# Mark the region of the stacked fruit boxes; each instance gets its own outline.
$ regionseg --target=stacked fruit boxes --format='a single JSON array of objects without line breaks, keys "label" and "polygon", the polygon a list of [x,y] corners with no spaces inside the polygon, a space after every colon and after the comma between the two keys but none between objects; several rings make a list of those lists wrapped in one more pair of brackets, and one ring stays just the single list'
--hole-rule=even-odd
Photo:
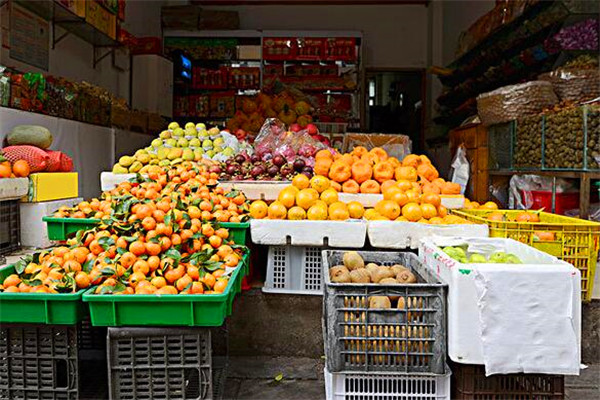
[{"label": "stacked fruit boxes", "polygon": [[[358,251],[364,262],[387,266],[402,265],[410,270],[417,279],[416,283],[403,284],[351,283],[334,283],[330,277],[329,269],[343,263],[344,251],[329,251],[323,251],[323,266],[324,288],[323,330],[326,360],[325,377],[327,400],[340,400],[354,398],[367,398],[375,400],[394,398],[415,398],[450,399],[450,372],[446,364],[446,309],[445,286],[432,276],[413,253]],[[380,301],[383,297],[388,301]]]}]

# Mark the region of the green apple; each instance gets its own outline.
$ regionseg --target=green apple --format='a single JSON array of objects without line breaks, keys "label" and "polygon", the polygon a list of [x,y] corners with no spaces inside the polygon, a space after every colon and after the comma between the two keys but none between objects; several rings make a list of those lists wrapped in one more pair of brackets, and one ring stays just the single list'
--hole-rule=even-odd
[{"label": "green apple", "polygon": [[185,148],[189,146],[189,144],[188,140],[184,138],[180,138],[177,142],[177,146],[183,148]]},{"label": "green apple", "polygon": [[202,147],[205,149],[211,149],[213,148],[213,144],[211,140],[207,139],[202,142]]},{"label": "green apple", "polygon": [[163,143],[162,139],[158,138],[156,139],[155,139],[151,142],[151,146],[155,148],[157,148],[163,144]]},{"label": "green apple", "polygon": [[494,252],[489,258],[489,262],[492,263],[505,263],[506,261],[507,254],[503,252]]},{"label": "green apple", "polygon": [[180,128],[175,128],[177,129],[173,130],[172,135],[174,137],[180,137],[184,136],[184,130]]},{"label": "green apple", "polygon": [[166,139],[171,138],[172,135],[170,130],[164,130],[159,134],[159,138],[162,139]]},{"label": "green apple", "polygon": [[217,137],[219,138],[214,139],[213,143],[215,147],[216,146],[220,146],[224,144],[224,139],[221,137]]},{"label": "green apple", "polygon": [[199,124],[195,124],[197,125],[195,126],[197,130],[206,130],[206,125],[203,123],[197,123]]},{"label": "green apple", "polygon": [[229,157],[234,155],[234,149],[230,147],[228,147],[223,150],[222,154]]},{"label": "green apple", "polygon": [[505,259],[505,263],[512,264],[520,264],[524,263],[520,260],[520,258],[513,254],[508,254]]},{"label": "green apple", "polygon": [[201,143],[199,139],[198,138],[194,138],[189,141],[189,147],[201,147]]},{"label": "green apple", "polygon": [[471,255],[468,260],[469,263],[487,263],[487,260],[485,256],[481,254],[479,254],[475,253]]},{"label": "green apple", "polygon": [[185,132],[185,136],[194,136],[194,138],[197,134],[197,132],[193,127],[192,129],[188,129],[186,128]]},{"label": "green apple", "polygon": [[210,149],[211,150],[206,151],[206,155],[211,158],[215,155],[215,154],[214,150]]},{"label": "green apple", "polygon": [[199,139],[204,140],[202,139],[207,139],[209,136],[208,132],[205,130],[200,130],[197,135]]},{"label": "green apple", "polygon": [[179,124],[176,122],[172,122],[170,123],[169,123],[168,127],[169,131],[170,129],[171,131],[177,129],[175,128],[179,128]]},{"label": "green apple", "polygon": [[165,140],[165,145],[172,147],[178,146],[177,145],[177,140],[173,138],[172,138]]},{"label": "green apple", "polygon": [[185,124],[185,129],[186,131],[191,129],[195,131],[195,124],[191,122],[189,122]]}]

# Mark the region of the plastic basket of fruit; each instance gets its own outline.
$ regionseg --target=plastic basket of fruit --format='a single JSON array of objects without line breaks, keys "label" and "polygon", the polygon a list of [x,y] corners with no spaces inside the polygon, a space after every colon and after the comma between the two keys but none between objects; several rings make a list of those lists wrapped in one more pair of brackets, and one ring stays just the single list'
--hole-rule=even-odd
[{"label": "plastic basket of fruit", "polygon": [[600,223],[538,211],[500,210],[453,210],[452,213],[476,223],[484,223],[489,225],[489,237],[501,237],[514,239],[554,256],[573,265],[581,271],[582,300],[587,301],[591,300],[599,246],[600,234]]},{"label": "plastic basket of fruit", "polygon": [[249,230],[250,226],[250,222],[222,222],[218,224],[224,228],[228,229],[229,233],[228,240],[233,240],[237,244],[244,245],[246,242],[247,234]]},{"label": "plastic basket of fruit", "polygon": [[236,294],[241,291],[241,280],[245,271],[244,265],[247,261],[247,254],[240,265],[234,269],[223,293],[209,294],[102,294],[102,286],[88,290],[83,295],[83,302],[88,302],[92,324],[96,326],[218,326],[222,325],[226,317],[231,314],[233,301]]},{"label": "plastic basket of fruit", "polygon": [[[564,326],[572,327],[560,334],[565,343],[572,343],[566,338],[569,334],[574,343],[580,337],[581,315],[580,272],[571,265],[550,255],[518,241],[503,238],[434,237],[422,239],[419,249],[419,257],[431,272],[448,285],[448,356],[459,363],[484,364],[484,345],[482,333],[486,324],[486,309],[505,310],[503,314],[494,314],[495,327],[509,329],[519,338],[522,345],[514,351],[513,357],[520,360],[519,352],[532,342],[541,345],[544,338],[527,323],[527,316],[520,318],[517,327],[510,327],[510,317],[506,320],[503,315],[519,315],[513,311],[507,311],[514,305],[527,307],[528,315],[546,315],[553,306],[543,297],[550,293],[558,304],[567,304],[565,316],[551,313],[549,319],[539,322],[538,328],[554,324],[557,318],[563,318]],[[536,356],[537,365],[528,364],[530,371],[541,366],[551,373],[556,373],[554,355],[560,353],[560,363],[563,368],[568,354],[558,350],[552,354],[540,354]],[[494,295],[493,288],[509,277],[520,284],[505,296]],[[579,360],[575,359],[572,364],[579,368]],[[548,332],[556,332],[556,325]],[[482,296],[481,291],[489,293]],[[526,332],[517,332],[520,328]],[[556,281],[562,282],[557,286]]]},{"label": "plastic basket of fruit", "polygon": [[50,240],[63,241],[73,234],[80,230],[86,230],[91,229],[100,223],[100,219],[90,218],[61,218],[48,216],[44,216],[42,219],[47,224],[48,237]]},{"label": "plastic basket of fruit", "polygon": [[323,254],[324,298],[324,337],[327,369],[331,372],[392,372],[445,374],[446,353],[446,309],[445,286],[427,270],[414,253],[382,252],[362,252],[325,250]]},{"label": "plastic basket of fruit", "polygon": [[[73,325],[82,320],[86,313],[81,299],[84,289],[71,293],[23,292],[28,289],[24,286],[32,286],[37,279],[32,274],[25,271],[27,264],[18,264],[10,265],[0,268],[0,279],[2,287],[0,294],[1,311],[0,316],[0,323],[22,323],[64,325]],[[18,274],[16,268],[24,270]]]}]

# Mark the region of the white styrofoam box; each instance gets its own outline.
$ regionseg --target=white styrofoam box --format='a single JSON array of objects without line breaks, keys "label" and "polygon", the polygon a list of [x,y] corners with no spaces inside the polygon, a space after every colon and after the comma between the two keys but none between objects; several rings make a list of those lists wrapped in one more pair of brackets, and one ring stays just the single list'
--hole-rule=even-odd
[{"label": "white styrofoam box", "polygon": [[369,221],[367,230],[370,244],[376,248],[399,249],[411,248],[414,249],[418,248],[420,240],[425,237],[434,235],[443,236],[454,236],[489,237],[489,226],[485,224],[462,224],[434,225],[414,222],[392,221]]},{"label": "white styrofoam box", "polygon": [[[511,239],[497,238],[449,238],[433,237],[422,239],[419,248],[419,256],[425,265],[444,282],[448,285],[447,305],[448,309],[448,354],[453,361],[466,364],[484,364],[484,359],[481,321],[479,316],[478,299],[474,277],[473,270],[488,268],[493,265],[500,266],[505,264],[462,264],[448,256],[441,248],[447,245],[454,246],[461,242],[482,243],[497,245],[505,252],[515,254],[522,260],[523,264],[506,264],[511,274],[535,265],[562,265],[572,270],[573,284],[575,288],[580,288],[580,272],[571,265],[552,256],[527,245]],[[572,302],[572,312],[574,316],[574,325],[578,341],[580,344],[581,326],[581,302],[579,290],[574,290]]]},{"label": "white styrofoam box", "polygon": [[346,203],[353,201],[356,201],[360,203],[365,207],[373,207],[381,200],[383,200],[383,194],[375,194],[343,193],[339,193],[338,196],[339,200]]},{"label": "white styrofoam box", "polygon": [[48,238],[46,223],[42,221],[42,217],[50,215],[62,206],[66,206],[70,207],[82,201],[82,198],[71,198],[52,201],[32,203],[20,203],[21,234],[21,243],[23,247],[46,248],[51,246],[52,242]]},{"label": "white styrofoam box", "polygon": [[29,187],[29,178],[5,178],[0,180],[0,199],[1,201],[22,199],[21,198],[27,195]]},{"label": "white styrofoam box", "polygon": [[173,63],[166,58],[158,55],[134,55],[132,65],[132,108],[156,113],[162,116],[168,117],[172,117],[173,93]]},{"label": "white styrofoam box", "polygon": [[333,221],[325,220],[284,220],[252,219],[250,229],[252,242],[256,244],[271,245],[318,246],[361,248],[365,245],[367,226],[366,221],[362,220]]},{"label": "white styrofoam box", "polygon": [[226,191],[235,189],[243,192],[247,199],[252,200],[260,200],[269,201],[276,200],[281,190],[292,184],[290,181],[267,181],[263,182],[259,181],[254,182],[248,181],[219,181],[219,186],[223,187]]},{"label": "white styrofoam box", "polygon": [[441,200],[441,204],[447,208],[448,209],[460,209],[464,208],[465,201],[465,197],[462,195],[440,195]]},{"label": "white styrofoam box", "polygon": [[127,181],[132,178],[135,178],[136,174],[132,173],[124,174],[115,174],[111,172],[106,171],[101,173],[100,177],[101,183],[101,191],[109,191],[115,188],[119,184],[123,182]]},{"label": "white styrofoam box", "polygon": [[441,375],[419,373],[413,374],[399,373],[395,374],[374,372],[370,373],[330,373],[325,367],[324,375],[326,394],[326,400],[366,399],[373,400],[406,399],[439,400],[451,400],[451,372]]},{"label": "white styrofoam box", "polygon": [[292,246],[269,246],[267,266],[267,277],[262,292],[271,293],[298,294],[323,295],[322,280],[322,247],[314,247]]}]

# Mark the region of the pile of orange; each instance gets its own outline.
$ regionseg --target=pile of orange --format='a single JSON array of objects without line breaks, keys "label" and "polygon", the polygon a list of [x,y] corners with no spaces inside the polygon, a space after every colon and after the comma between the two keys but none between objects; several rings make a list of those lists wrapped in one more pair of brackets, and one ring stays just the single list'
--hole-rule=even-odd
[{"label": "pile of orange", "polygon": [[84,201],[71,208],[64,206],[60,208],[54,213],[54,217],[91,218],[101,219],[110,217],[114,212],[116,206],[129,198],[134,198],[156,205],[159,210],[157,214],[165,213],[174,208],[188,212],[192,217],[207,221],[230,222],[240,222],[247,218],[247,200],[243,193],[238,191],[225,192],[223,188],[217,186],[217,174],[208,172],[205,166],[190,161],[181,163],[175,167],[150,166],[148,170],[148,179],[141,178],[141,182],[122,182],[113,190],[104,193],[102,200],[95,198],[88,201]]},{"label": "pile of orange", "polygon": [[315,174],[328,177],[331,181],[331,187],[339,192],[350,193],[358,193],[379,194],[384,192],[385,188],[396,183],[417,187],[424,193],[447,194],[460,194],[460,185],[440,179],[438,172],[425,155],[408,155],[401,162],[394,157],[390,157],[383,148],[374,148],[369,150],[361,146],[356,146],[351,152],[342,155],[326,150],[319,151],[315,157],[315,165],[313,169]]},{"label": "pile of orange", "polygon": [[7,160],[2,156],[0,154],[0,178],[11,178],[28,177],[30,173],[30,167],[27,161],[23,160],[18,160],[11,164],[11,162]]},{"label": "pile of orange", "polygon": [[[102,222],[91,231],[80,231],[75,238],[69,239],[66,246],[60,246],[25,258],[15,264],[16,273],[6,278],[0,286],[0,290],[7,292],[39,292],[56,293],[71,292],[97,285],[95,293],[134,294],[207,294],[222,293],[227,287],[229,280],[226,267],[235,268],[242,264],[243,246],[238,246],[229,241],[229,230],[216,226],[214,222],[240,217],[238,210],[247,200],[239,193],[224,194],[219,187],[211,189],[206,185],[214,178],[203,166],[190,162],[176,167],[157,167],[155,175],[149,175],[148,181],[139,184],[123,183],[113,191],[104,193],[103,200],[94,199],[79,204],[75,212],[102,218]],[[206,202],[211,202],[211,211],[201,209]],[[217,200],[228,200],[217,204]]]},{"label": "pile of orange", "polygon": [[431,193],[420,193],[417,188],[395,184],[387,186],[384,190],[383,195],[384,199],[378,202],[374,208],[365,211],[365,218],[369,220],[384,220],[425,223],[432,224],[452,224],[469,223],[469,221],[455,215],[449,215],[447,209],[441,203],[441,198],[439,194]]},{"label": "pile of orange", "polygon": [[489,201],[483,204],[478,204],[480,203],[473,201],[468,200],[470,199],[465,199],[464,209],[470,209],[491,210],[496,210],[498,209],[498,205],[494,202],[493,201]]},{"label": "pile of orange", "polygon": [[258,200],[251,203],[249,211],[251,217],[257,219],[319,220],[328,220],[341,221],[353,218],[362,218],[365,210],[361,204],[355,201],[347,203],[339,201],[338,193],[332,186],[332,181],[323,175],[316,175],[309,179],[306,175],[300,174],[293,178],[292,185],[286,187],[279,194],[277,200],[269,204],[262,200]]}]

